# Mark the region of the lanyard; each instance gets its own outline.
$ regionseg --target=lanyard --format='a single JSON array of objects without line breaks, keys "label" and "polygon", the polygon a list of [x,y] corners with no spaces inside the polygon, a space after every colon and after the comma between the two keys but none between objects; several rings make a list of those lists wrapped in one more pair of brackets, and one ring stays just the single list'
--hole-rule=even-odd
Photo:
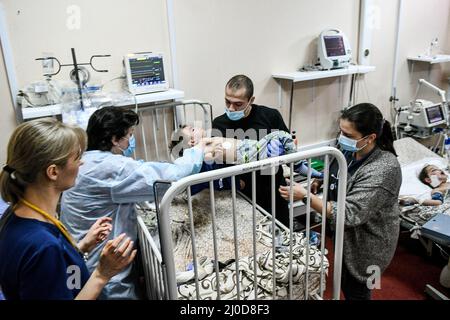
[{"label": "lanyard", "polygon": [[[340,168],[339,168],[336,174],[337,175],[331,174],[331,177],[337,180],[339,180],[339,178]],[[351,164],[352,166],[353,160],[353,158],[347,166],[347,168],[350,168]]]},{"label": "lanyard", "polygon": [[23,199],[20,199],[20,202],[31,209],[40,214],[47,219],[53,223],[72,245],[78,252],[79,250],[73,239],[68,232],[65,226],[57,219],[53,217],[49,214],[43,210]]}]

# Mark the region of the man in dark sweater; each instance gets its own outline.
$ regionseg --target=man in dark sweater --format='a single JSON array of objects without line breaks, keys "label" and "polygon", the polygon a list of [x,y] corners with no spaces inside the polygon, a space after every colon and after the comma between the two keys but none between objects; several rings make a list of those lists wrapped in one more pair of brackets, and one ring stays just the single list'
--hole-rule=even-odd
[{"label": "man in dark sweater", "polygon": [[[212,125],[213,129],[213,135],[243,140],[248,139],[259,140],[269,133],[276,130],[289,131],[279,111],[271,108],[254,104],[253,85],[251,79],[244,75],[236,75],[227,82],[225,89],[225,113],[215,118]],[[270,213],[272,213],[272,200],[271,176],[269,172],[259,172],[256,177],[256,203]],[[283,168],[279,167],[276,174],[275,183],[275,200],[276,208],[275,217],[284,225],[289,226],[289,212],[287,203],[276,190],[281,185],[285,185],[282,169]],[[251,198],[252,193],[251,174],[246,174],[239,177],[245,184],[242,192]]]}]

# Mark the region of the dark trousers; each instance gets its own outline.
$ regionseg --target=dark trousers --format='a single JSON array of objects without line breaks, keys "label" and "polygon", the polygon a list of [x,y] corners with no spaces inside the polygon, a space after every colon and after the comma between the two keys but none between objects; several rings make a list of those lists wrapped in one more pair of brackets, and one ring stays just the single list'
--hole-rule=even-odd
[{"label": "dark trousers", "polygon": [[371,300],[371,290],[368,288],[366,283],[361,283],[350,274],[343,262],[342,269],[341,284],[341,288],[344,294],[345,300]]}]

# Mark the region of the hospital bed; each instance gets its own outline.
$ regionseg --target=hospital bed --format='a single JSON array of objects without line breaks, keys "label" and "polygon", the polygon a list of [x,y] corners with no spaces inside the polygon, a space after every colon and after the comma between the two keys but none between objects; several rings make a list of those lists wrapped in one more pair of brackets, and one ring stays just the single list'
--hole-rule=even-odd
[{"label": "hospital bed", "polygon": [[[156,218],[149,219],[158,223],[146,223],[145,214],[138,216],[139,238],[142,251],[148,299],[322,299],[329,264],[326,256],[325,239],[325,212],[322,212],[322,228],[320,233],[313,232],[308,218],[305,232],[297,233],[283,226],[271,215],[256,204],[256,172],[263,170],[273,171],[281,164],[293,165],[297,160],[325,155],[327,164],[330,156],[338,157],[339,161],[345,164],[342,154],[334,148],[321,148],[313,152],[293,154],[193,175],[165,186],[161,195],[157,184],[155,188],[156,204]],[[337,223],[333,281],[333,297],[338,300],[340,287],[340,275],[342,264],[343,223],[345,188],[345,177],[340,187],[339,211]],[[253,192],[252,200],[237,192],[233,180],[231,191],[214,191],[213,181],[227,177],[235,180],[237,174],[251,173],[253,178]],[[191,195],[191,186],[209,181],[210,189],[200,192],[200,199]],[[186,231],[179,242],[179,229],[180,217],[184,216],[182,229]],[[312,235],[320,237],[320,242],[312,241]],[[272,195],[273,200],[277,189],[274,184]],[[200,219],[207,220],[207,223],[197,223]],[[293,209],[289,215],[293,222]],[[185,192],[185,199],[178,198]],[[175,203],[184,202],[180,211],[180,205]],[[309,203],[306,211],[311,211]],[[274,175],[271,182],[275,184]]]},{"label": "hospital bed", "polygon": [[[422,193],[430,189],[418,180],[418,172],[427,164],[433,164],[447,171],[447,160],[439,156],[424,146],[413,139],[409,137],[394,141],[394,146],[397,153],[399,162],[402,168],[402,186],[400,192],[400,198],[410,196],[417,196]],[[450,214],[450,199],[447,197],[442,205],[438,206],[426,206],[414,205],[401,207],[402,211],[401,218],[401,225],[412,232],[413,237],[420,239],[427,249],[428,253],[431,254],[433,242],[448,247],[450,243],[445,235],[440,236],[421,232],[422,226],[439,213]]]},{"label": "hospital bed", "polygon": [[[447,195],[444,200],[443,204],[439,206],[421,206],[417,204],[408,206],[400,206],[401,210],[401,227],[411,232],[411,237],[419,240],[424,246],[427,251],[428,255],[432,254],[433,247],[438,247],[441,252],[445,254],[444,248],[450,248],[450,235],[445,231],[449,226],[441,226],[437,229],[433,220],[445,221],[443,223],[450,221],[450,219],[441,219],[450,217],[450,197]],[[408,137],[394,141],[394,146],[397,153],[399,162],[402,168],[402,186],[400,192],[400,198],[412,195],[418,195],[430,189],[420,182],[417,175],[426,164],[433,164],[448,172],[448,161],[441,157],[413,139]],[[436,298],[447,299],[442,294],[432,287],[427,285],[425,292]]]},{"label": "hospital bed", "polygon": [[[321,229],[317,231],[312,230],[311,209],[309,202],[306,206],[306,229],[302,232],[295,232],[281,224],[276,218],[256,204],[256,173],[272,174],[272,200],[278,191],[273,173],[282,165],[289,166],[292,173],[294,162],[324,156],[327,171],[331,157],[337,158],[344,173],[339,186],[338,215],[334,237],[335,241],[332,289],[334,299],[339,299],[341,270],[342,266],[343,221],[346,177],[345,160],[339,151],[328,147],[302,153],[297,153],[202,173],[190,176],[175,182],[160,181],[154,185],[155,202],[138,204],[138,234],[148,299],[220,299],[224,300],[265,299],[323,299],[329,265],[325,243],[326,212],[321,212]],[[180,107],[179,103],[165,106],[158,113],[151,109],[145,110],[153,117],[150,121],[143,116],[137,132],[141,132],[141,155],[147,160],[159,160],[170,159],[166,153],[170,131],[177,127],[175,115],[165,124],[159,121]],[[207,130],[211,126],[209,108],[199,103],[190,105],[180,105],[185,123],[195,121]],[[249,172],[253,178],[253,195],[249,198],[235,189],[236,176]],[[222,191],[214,190],[214,181],[231,177],[231,190]],[[191,186],[207,182],[210,188],[195,195],[191,195]],[[290,211],[291,227],[297,202],[290,201]],[[160,138],[148,143],[148,133]],[[154,147],[158,147],[158,153],[149,154]],[[157,146],[163,136],[164,147]],[[311,181],[310,176],[305,183],[309,185]],[[195,107],[197,116],[192,114]],[[155,133],[155,124],[158,128]]]},{"label": "hospital bed", "polygon": [[206,130],[211,128],[212,124],[212,106],[208,103],[197,100],[185,100],[166,103],[143,105],[138,106],[137,102],[132,106],[125,107],[134,110],[139,116],[140,122],[135,131],[136,141],[136,150],[134,155],[136,159],[142,159],[146,161],[171,161],[172,158],[170,154],[169,147],[172,137],[172,133],[183,124],[190,124],[196,127],[200,127]]}]

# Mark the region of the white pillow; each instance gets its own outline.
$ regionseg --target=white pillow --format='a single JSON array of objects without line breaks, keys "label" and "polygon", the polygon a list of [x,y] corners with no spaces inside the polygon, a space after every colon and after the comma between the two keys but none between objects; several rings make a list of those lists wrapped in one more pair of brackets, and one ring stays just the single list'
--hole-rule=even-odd
[{"label": "white pillow", "polygon": [[[403,197],[407,196],[416,198],[425,193],[431,191],[430,187],[424,184],[419,180],[418,175],[425,165],[435,165],[439,168],[443,170],[447,170],[447,161],[443,158],[432,157],[434,158],[425,158],[410,164],[401,168],[402,172],[402,185],[401,185],[399,197]],[[446,171],[447,175],[449,173]]]}]

